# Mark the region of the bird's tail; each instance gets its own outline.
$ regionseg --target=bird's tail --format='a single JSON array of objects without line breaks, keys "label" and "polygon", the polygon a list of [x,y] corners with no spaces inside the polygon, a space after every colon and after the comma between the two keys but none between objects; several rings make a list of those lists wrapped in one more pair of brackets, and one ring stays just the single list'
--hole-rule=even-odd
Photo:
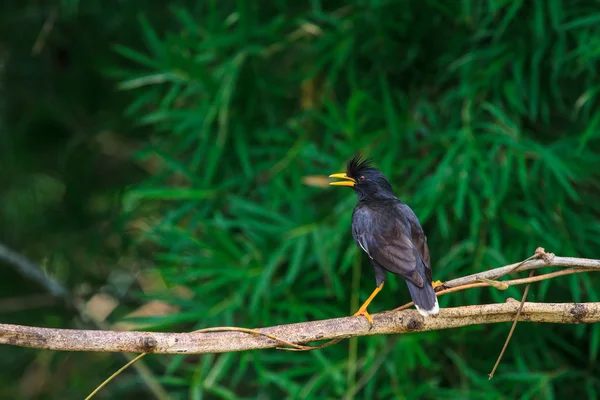
[{"label": "bird's tail", "polygon": [[423,316],[436,315],[439,313],[439,306],[436,294],[433,288],[432,283],[423,276],[422,275],[424,283],[423,287],[419,287],[407,280],[406,281],[412,299],[418,312]]}]

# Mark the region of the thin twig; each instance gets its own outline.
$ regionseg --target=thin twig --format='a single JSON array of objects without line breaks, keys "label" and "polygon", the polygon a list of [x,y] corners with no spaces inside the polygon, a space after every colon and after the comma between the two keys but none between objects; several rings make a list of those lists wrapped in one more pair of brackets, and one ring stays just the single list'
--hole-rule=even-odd
[{"label": "thin twig", "polygon": [[582,258],[560,257],[549,254],[549,257],[545,259],[535,259],[524,262],[513,264],[498,268],[493,269],[444,282],[443,285],[444,288],[450,288],[474,282],[480,278],[495,279],[499,276],[503,276],[508,273],[527,271],[544,267],[578,267],[585,268],[600,269],[600,260]]},{"label": "thin twig", "polygon": [[101,384],[85,398],[85,400],[89,400],[90,399],[96,394],[107,384],[130,366],[145,356],[148,353],[142,353],[130,361],[114,373]]},{"label": "thin twig", "polygon": [[32,54],[35,55],[39,54],[43,48],[51,32],[57,18],[58,14],[57,10],[53,9],[48,15],[36,40],[32,49]]},{"label": "thin twig", "polygon": [[[216,327],[200,329],[190,332],[191,333],[220,332],[242,332],[266,337],[276,341],[283,345],[290,346],[290,348],[281,348],[277,347],[277,349],[303,351],[315,349],[311,346],[304,346],[286,341],[275,336],[252,329],[236,327],[223,327]],[[85,400],[89,400],[103,387],[125,370],[143,357],[149,353],[141,353],[139,355],[117,371],[99,385]]]},{"label": "thin twig", "polygon": [[[96,320],[86,312],[85,308],[78,302],[74,300],[67,289],[63,285],[46,274],[40,266],[21,254],[0,243],[0,260],[11,266],[25,278],[36,282],[40,285],[54,297],[62,299],[67,306],[75,310],[84,322],[84,324],[88,324],[102,330],[106,330],[110,328],[106,323]],[[133,365],[138,374],[146,384],[155,397],[160,400],[165,400],[169,398],[168,394],[155,377],[150,369],[143,363],[137,363]],[[133,359],[131,355],[126,353],[121,355],[128,361],[128,365],[132,365]]]},{"label": "thin twig", "polygon": [[516,279],[505,281],[506,284],[510,286],[520,285],[524,284],[537,282],[546,280],[566,275],[578,273],[591,272],[595,272],[599,269],[589,268],[570,268],[562,270],[535,276],[526,278]]},{"label": "thin twig", "polygon": [[349,388],[343,398],[343,400],[347,400],[354,399],[356,395],[370,380],[373,376],[379,369],[384,362],[391,351],[394,347],[399,337],[393,337],[387,344],[370,366],[368,370],[364,374],[353,386]]},{"label": "thin twig", "polygon": [[[480,282],[453,287],[448,289],[443,289],[435,294],[439,297],[451,293],[479,287],[494,287],[498,288],[499,285],[493,284],[490,282],[495,282],[502,283],[502,285],[507,287],[531,283],[542,281],[566,275],[578,273],[591,272],[600,272],[600,269],[596,268],[586,268],[576,267],[567,269],[530,277],[504,281],[490,281],[480,278],[476,278],[479,280],[484,280],[484,282]],[[394,311],[401,311],[409,308],[415,304],[413,302],[409,302],[392,310]],[[504,287],[500,289],[505,291]]]},{"label": "thin twig", "polygon": [[[310,346],[306,346],[294,343],[292,343],[277,337],[276,336],[253,329],[237,327],[210,327],[212,328],[207,328],[196,330],[190,333],[222,332],[242,332],[266,337],[273,340],[278,342],[283,345],[291,347],[289,350],[297,350],[302,351],[313,350],[317,347]],[[288,348],[277,347],[277,349],[287,350]]]},{"label": "thin twig", "polygon": [[511,270],[501,273],[493,279],[497,280],[503,276],[508,275],[514,272],[521,267],[527,262],[534,259],[538,259],[542,257],[542,254],[546,254],[543,248],[538,247],[533,255],[522,261],[513,268]]},{"label": "thin twig", "polygon": [[[306,346],[310,348],[308,349],[306,350],[316,350],[328,347],[336,344],[342,341],[347,338],[338,338],[329,341],[320,345],[310,346]],[[304,350],[292,348],[276,348],[280,350],[293,351],[306,351]]]},{"label": "thin twig", "polygon": [[55,297],[61,298],[68,302],[70,301],[69,294],[67,290],[59,283],[49,276],[44,273],[42,268],[28,259],[28,258],[0,243],[0,261],[3,261],[11,266],[25,278],[36,282]]},{"label": "thin twig", "polygon": [[[489,376],[489,380],[492,379],[497,368],[498,367],[507,347],[511,339],[517,324],[524,305],[525,301],[526,300],[531,283],[528,283],[525,288],[519,307],[512,325],[506,340],[496,362]],[[535,271],[531,269],[529,276],[531,278]]]}]

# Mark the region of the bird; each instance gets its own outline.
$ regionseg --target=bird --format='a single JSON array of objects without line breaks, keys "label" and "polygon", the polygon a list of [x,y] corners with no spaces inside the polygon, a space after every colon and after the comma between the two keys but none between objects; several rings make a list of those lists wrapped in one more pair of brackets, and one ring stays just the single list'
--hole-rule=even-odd
[{"label": "bird", "polygon": [[357,246],[367,255],[375,274],[376,288],[353,316],[364,316],[372,328],[373,319],[366,309],[384,285],[388,272],[402,277],[406,281],[409,292],[417,310],[424,317],[439,315],[440,308],[434,288],[442,283],[440,281],[432,282],[432,273],[427,238],[416,215],[409,206],[397,198],[389,181],[384,174],[374,167],[372,159],[357,155],[348,161],[345,172],[332,174],[328,177],[342,180],[329,183],[335,186],[345,186],[353,188],[358,197],[358,201],[352,213],[352,235]]}]

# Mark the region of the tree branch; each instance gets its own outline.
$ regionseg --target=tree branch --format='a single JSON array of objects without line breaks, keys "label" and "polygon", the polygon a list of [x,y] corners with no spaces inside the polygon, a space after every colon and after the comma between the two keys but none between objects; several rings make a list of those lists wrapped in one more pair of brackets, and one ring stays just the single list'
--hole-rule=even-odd
[{"label": "tree branch", "polygon": [[0,261],[6,262],[14,268],[26,278],[35,281],[43,287],[54,296],[65,299],[66,301],[70,301],[68,293],[64,287],[53,279],[45,274],[41,268],[24,256],[12,250],[0,242]]},{"label": "tree branch", "polygon": [[[217,353],[272,348],[282,345],[278,341],[263,336],[236,332],[202,333],[164,333],[142,332],[98,331],[42,328],[0,324],[0,343],[42,349],[69,351],[122,352],[173,354],[192,354]],[[513,300],[506,303],[444,308],[436,318],[424,318],[414,310],[406,310],[398,312],[384,312],[373,315],[374,325],[370,331],[368,321],[360,317],[348,317],[291,324],[259,329],[258,332],[275,336],[292,343],[305,343],[315,341],[358,336],[420,332],[461,327],[472,325],[512,321],[521,303]],[[525,302],[519,320],[529,322],[572,324],[600,322],[600,303],[535,303]]]},{"label": "tree branch", "polygon": [[[510,299],[506,303],[443,308],[437,317],[422,318],[415,310],[393,311],[374,314],[374,324],[371,330],[367,321],[361,317],[348,317],[291,324],[253,330],[242,328],[207,328],[212,332],[168,333],[54,329],[0,324],[0,344],[55,350],[71,351],[124,352],[174,354],[195,354],[228,352],[279,347],[284,343],[300,349],[302,343],[370,335],[418,332],[454,328],[472,325],[513,321],[521,303]],[[542,257],[445,282],[438,295],[471,287],[512,285],[530,283],[541,278],[549,279],[566,273],[600,271],[600,260],[560,257],[542,251],[537,256]],[[600,303],[558,303],[550,304],[525,302],[518,321],[530,322],[572,324],[600,322]],[[534,278],[494,282],[499,277],[509,273],[535,269],[547,266],[558,267],[575,267],[560,273],[550,273]],[[482,277],[489,282],[481,282]]]},{"label": "tree branch", "polygon": [[[90,324],[103,330],[108,325],[101,321],[97,320],[86,312],[84,305],[74,299],[65,287],[45,273],[41,266],[28,259],[28,258],[0,243],[0,262],[4,262],[10,265],[18,271],[24,278],[32,280],[36,282],[48,291],[54,298],[61,298],[66,306],[75,310],[81,318],[83,324]],[[149,389],[157,399],[168,399],[168,395],[166,391],[159,382],[153,375],[152,371],[144,363],[135,363],[134,367],[142,379],[148,386]],[[134,359],[130,354],[122,354],[122,356],[132,364]],[[0,305],[1,306],[7,306],[6,302]],[[47,303],[51,303],[48,299]]]},{"label": "tree branch", "polygon": [[540,259],[535,259],[521,263],[517,263],[498,268],[493,269],[444,282],[443,286],[447,288],[451,288],[477,282],[480,278],[489,279],[497,279],[505,274],[524,271],[546,267],[576,267],[594,269],[600,270],[600,260],[580,258],[564,257],[557,257],[550,253],[546,253],[548,257]]}]

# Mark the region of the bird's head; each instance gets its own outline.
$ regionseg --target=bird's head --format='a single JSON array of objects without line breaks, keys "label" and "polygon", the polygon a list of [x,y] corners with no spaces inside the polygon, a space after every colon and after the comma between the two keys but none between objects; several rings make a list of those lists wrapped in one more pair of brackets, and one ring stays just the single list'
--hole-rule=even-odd
[{"label": "bird's head", "polygon": [[342,181],[331,182],[330,185],[341,186],[348,186],[353,188],[357,194],[360,200],[375,199],[381,199],[396,198],[391,185],[385,175],[372,166],[372,161],[369,159],[364,159],[359,155],[351,159],[348,163],[345,172],[333,174],[328,177],[343,179]]}]

